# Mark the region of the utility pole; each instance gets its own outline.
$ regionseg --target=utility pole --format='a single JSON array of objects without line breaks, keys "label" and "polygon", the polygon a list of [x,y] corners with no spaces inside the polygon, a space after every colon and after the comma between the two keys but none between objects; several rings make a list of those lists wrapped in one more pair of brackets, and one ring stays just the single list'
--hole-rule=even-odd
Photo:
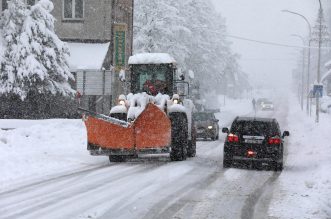
[{"label": "utility pole", "polygon": [[[317,75],[317,83],[319,86],[320,82],[320,70],[321,56],[321,52],[322,34],[322,21],[323,13],[322,8],[321,1],[319,0],[320,4],[319,15],[319,32],[318,49],[318,58]],[[319,112],[320,108],[319,99],[319,94],[317,94],[316,97],[316,123],[319,123]]]},{"label": "utility pole", "polygon": [[309,94],[310,88],[309,90],[310,84],[310,74],[311,56],[311,48],[312,34],[312,30],[311,25],[307,18],[303,15],[299,13],[293,11],[287,10],[282,10],[282,12],[290,13],[300,17],[304,19],[307,24],[309,32],[308,47],[308,60],[307,73],[306,94],[307,95],[306,100],[306,111],[308,115],[309,113],[309,103],[310,97],[309,99]]},{"label": "utility pole", "polygon": [[[321,2],[321,0],[319,0],[320,7],[319,10],[317,23],[315,27],[314,26],[315,32],[314,30],[315,39],[312,40],[318,41],[318,51],[317,70],[317,76],[316,80],[318,86],[319,85],[321,84],[321,47],[323,42],[329,40],[329,36],[326,25],[324,25],[324,19],[323,10]],[[320,100],[320,96],[318,92],[317,96],[315,93],[316,103],[316,117],[315,122],[318,123],[319,123]]]},{"label": "utility pole", "polygon": [[[304,81],[305,65],[305,48],[303,48],[302,51],[302,65],[301,82],[301,91],[299,95],[300,96],[300,100],[301,110],[303,110],[304,100]],[[291,36],[297,37],[301,39],[303,44],[304,45],[305,45],[305,41],[304,37],[301,36],[296,34],[292,34]]]}]

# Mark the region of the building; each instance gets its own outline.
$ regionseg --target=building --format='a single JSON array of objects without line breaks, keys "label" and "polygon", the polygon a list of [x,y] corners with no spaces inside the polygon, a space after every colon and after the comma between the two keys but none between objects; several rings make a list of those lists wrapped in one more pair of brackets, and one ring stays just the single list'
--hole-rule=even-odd
[{"label": "building", "polygon": [[[132,53],[133,35],[133,0],[52,0],[54,7],[52,13],[56,19],[55,30],[60,39],[67,42],[71,53],[69,62],[70,68],[76,79],[75,87],[80,94],[80,98],[81,106],[90,110],[102,113],[108,114],[112,103],[114,103],[123,89],[118,79],[119,71],[127,69],[127,62],[129,57]],[[0,0],[1,11],[7,8],[7,0]],[[38,0],[25,0],[26,4],[33,5]]]}]

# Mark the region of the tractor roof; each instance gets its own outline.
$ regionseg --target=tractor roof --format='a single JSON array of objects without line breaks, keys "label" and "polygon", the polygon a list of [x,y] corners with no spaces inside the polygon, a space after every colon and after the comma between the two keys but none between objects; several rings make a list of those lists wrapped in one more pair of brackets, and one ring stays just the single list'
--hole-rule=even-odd
[{"label": "tractor roof", "polygon": [[132,65],[141,64],[176,64],[176,62],[174,58],[168,54],[166,53],[139,53],[141,54],[136,54],[130,57],[128,63],[128,64]]}]

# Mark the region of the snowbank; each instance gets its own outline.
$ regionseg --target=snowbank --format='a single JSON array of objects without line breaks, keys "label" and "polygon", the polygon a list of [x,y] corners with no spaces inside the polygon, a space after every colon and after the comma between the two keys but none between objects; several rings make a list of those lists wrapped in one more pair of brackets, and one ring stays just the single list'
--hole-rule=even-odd
[{"label": "snowbank", "polygon": [[[103,162],[107,163],[107,159],[94,159],[89,154],[86,148],[87,143],[85,126],[81,120],[63,120],[43,120],[38,124],[31,124],[27,127],[20,128],[13,130],[5,131],[0,129],[0,171],[1,175],[0,180],[0,190],[7,189],[11,186],[15,186],[15,182],[20,182],[46,178],[61,173],[71,171],[81,168],[91,168],[98,162]],[[17,127],[18,123],[11,125]]]},{"label": "snowbank", "polygon": [[175,64],[176,62],[174,58],[168,54],[164,53],[139,53],[141,54],[137,54],[130,57],[128,63],[131,64],[167,64],[171,63]]},{"label": "snowbank", "polygon": [[[279,186],[274,191],[274,199],[271,203],[268,215],[275,216],[280,219],[285,218],[331,218],[331,200],[330,196],[331,192],[331,137],[330,133],[331,129],[331,117],[326,114],[320,114],[320,123],[316,125],[314,118],[310,118],[299,108],[299,104],[292,104],[290,110],[288,117],[288,123],[290,132],[288,152],[287,158],[285,162],[285,168],[279,178]],[[292,96],[292,103],[296,102]]]}]

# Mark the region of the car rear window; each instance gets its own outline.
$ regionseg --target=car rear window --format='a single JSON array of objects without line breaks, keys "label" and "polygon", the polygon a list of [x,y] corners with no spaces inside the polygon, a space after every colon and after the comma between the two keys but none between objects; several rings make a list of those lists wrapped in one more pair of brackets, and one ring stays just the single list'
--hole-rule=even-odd
[{"label": "car rear window", "polygon": [[209,113],[196,113],[193,115],[193,119],[196,121],[200,121],[211,120],[214,118],[213,114]]},{"label": "car rear window", "polygon": [[238,133],[242,135],[261,136],[271,135],[275,135],[279,133],[277,132],[279,131],[275,130],[275,126],[270,122],[256,121],[238,121],[232,125],[231,130],[232,133]]}]

